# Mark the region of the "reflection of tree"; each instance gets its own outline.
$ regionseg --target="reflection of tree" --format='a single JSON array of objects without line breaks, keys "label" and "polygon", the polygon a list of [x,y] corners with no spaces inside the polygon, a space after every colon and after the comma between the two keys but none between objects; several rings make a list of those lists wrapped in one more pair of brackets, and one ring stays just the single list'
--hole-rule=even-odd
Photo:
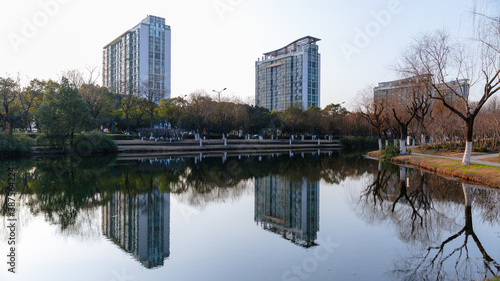
[{"label": "reflection of tree", "polygon": [[349,177],[362,176],[366,171],[375,169],[376,162],[367,161],[355,154],[345,156],[337,151],[329,153],[291,153],[250,156],[245,155],[228,157],[225,162],[222,158],[210,157],[185,158],[183,164],[185,168],[180,174],[178,179],[170,182],[170,190],[174,193],[182,194],[183,200],[188,202],[192,205],[203,204],[218,200],[223,201],[229,198],[235,199],[241,196],[252,179],[270,176],[279,176],[292,181],[301,181],[304,177],[310,182],[317,182],[321,180],[331,183],[338,183]]},{"label": "reflection of tree", "polygon": [[[407,271],[411,275],[402,276],[406,279],[411,276],[428,276],[440,280],[447,278],[446,273],[446,265],[453,266],[453,270],[459,279],[464,280],[468,280],[480,278],[482,279],[496,275],[500,272],[500,264],[491,257],[483,246],[480,240],[474,231],[473,225],[472,206],[472,188],[469,184],[462,183],[465,212],[465,223],[464,227],[444,240],[437,246],[432,246],[428,247],[420,261],[415,259],[414,269]],[[476,260],[472,255],[473,253],[469,237],[473,240],[474,244],[481,254],[482,258],[482,270],[480,264],[475,264]],[[463,236],[463,241],[459,243],[459,238]],[[397,272],[403,272],[398,270]]]},{"label": "reflection of tree", "polygon": [[[500,270],[498,263],[490,256],[474,231],[472,221],[472,202],[474,201],[475,209],[483,220],[492,224],[498,223],[499,218],[498,211],[493,207],[499,198],[499,193],[491,190],[475,188],[439,177],[403,167],[399,167],[399,173],[389,165],[383,164],[374,178],[373,182],[362,192],[360,200],[354,200],[359,215],[370,222],[377,222],[388,221],[398,232],[400,239],[406,242],[409,248],[404,257],[398,259],[392,272],[398,280],[453,280],[457,279],[462,280],[480,279],[497,274]],[[460,210],[465,205],[465,225],[461,221]],[[477,250],[472,250],[471,241]],[[463,236],[463,243],[458,242]],[[452,233],[448,237],[445,233]]]},{"label": "reflection of tree", "polygon": [[[382,163],[378,172],[374,178],[374,181],[362,192],[359,199],[353,199],[356,210],[360,216],[364,218],[371,223],[378,223],[386,221],[396,229],[400,239],[406,242],[413,242],[428,243],[431,241],[435,241],[440,234],[440,230],[433,227],[436,225],[446,226],[449,229],[457,228],[457,224],[453,218],[448,218],[443,211],[436,207],[434,201],[434,197],[430,196],[430,192],[441,192],[434,189],[432,184],[428,183],[433,180],[432,175],[403,167],[395,168],[397,167],[391,164]],[[453,208],[453,202],[439,202],[439,207],[446,205],[446,211]]]},{"label": "reflection of tree", "polygon": [[[211,202],[221,202],[238,198],[249,191],[248,186],[253,184],[254,180],[266,176],[279,176],[292,181],[306,179],[310,182],[326,181],[330,183],[338,183],[349,177],[361,177],[369,170],[376,170],[376,162],[363,160],[356,154],[346,155],[342,152],[319,153],[288,153],[274,154],[230,156],[224,159],[220,157],[178,157],[159,159],[146,159],[135,161],[128,160],[115,162],[115,157],[79,158],[71,157],[52,159],[18,161],[14,163],[0,161],[0,172],[6,175],[8,166],[13,165],[17,172],[16,190],[24,198],[32,214],[43,214],[47,220],[60,226],[61,230],[75,232],[81,227],[85,227],[95,215],[90,209],[104,205],[109,199],[111,194],[117,191],[132,195],[145,193],[157,188],[162,192],[171,192],[179,195],[185,201],[194,206],[203,206]],[[1,178],[3,186],[7,186],[7,178]],[[0,198],[5,203],[5,195]]]}]

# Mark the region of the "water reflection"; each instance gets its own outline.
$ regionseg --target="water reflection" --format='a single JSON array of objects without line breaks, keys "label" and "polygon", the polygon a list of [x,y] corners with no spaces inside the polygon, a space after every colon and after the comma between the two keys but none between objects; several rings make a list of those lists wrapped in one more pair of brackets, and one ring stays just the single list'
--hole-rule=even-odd
[{"label": "water reflection", "polygon": [[154,191],[143,194],[133,195],[116,192],[111,195],[108,201],[102,208],[102,224],[103,234],[125,251],[129,253],[143,265],[147,268],[153,268],[163,266],[165,260],[170,254],[170,193],[161,193],[157,190]]},{"label": "water reflection", "polygon": [[353,198],[358,215],[371,223],[387,221],[394,227],[400,239],[406,243],[408,250],[400,253],[401,257],[396,260],[391,274],[398,280],[465,280],[482,279],[498,274],[500,270],[499,264],[490,256],[489,252],[495,249],[486,249],[481,242],[473,227],[473,210],[480,215],[481,220],[497,225],[500,221],[496,202],[500,199],[499,193],[467,184],[448,180],[441,177],[405,167],[398,167],[381,163],[379,170],[371,184],[363,191],[358,199]]},{"label": "water reflection", "polygon": [[284,238],[296,244],[307,248],[315,245],[314,241],[316,240],[319,227],[319,182],[309,182],[305,179],[298,181],[292,181],[280,176],[268,176],[255,180],[255,221],[259,223],[263,229],[279,234]]},{"label": "water reflection", "polygon": [[[12,166],[17,170],[16,188],[20,199],[19,217],[24,223],[36,214],[58,230],[51,236],[52,241],[70,236],[80,243],[102,241],[103,252],[111,253],[113,258],[94,266],[104,268],[111,263],[120,264],[119,255],[135,257],[130,264],[136,265],[136,276],[145,273],[154,277],[147,280],[164,278],[179,279],[179,271],[190,271],[192,280],[204,279],[204,274],[218,262],[226,262],[229,267],[253,263],[258,255],[263,264],[273,264],[264,270],[244,272],[248,280],[260,273],[255,279],[271,279],[282,274],[282,270],[308,259],[311,252],[301,249],[315,246],[320,227],[319,201],[323,199],[321,219],[322,233],[343,244],[342,251],[355,257],[355,263],[344,256],[338,258],[334,252],[329,261],[320,264],[317,272],[311,273],[311,280],[326,280],[333,275],[343,280],[352,279],[351,273],[343,275],[333,266],[346,267],[374,263],[378,268],[390,268],[385,276],[374,275],[373,280],[480,280],[499,273],[498,257],[499,192],[463,184],[416,170],[364,159],[356,155],[346,155],[342,152],[285,152],[281,153],[248,155],[226,154],[154,159],[120,159],[110,158],[25,160],[14,162],[0,162],[0,174],[6,175],[7,167]],[[377,235],[386,239],[376,247],[388,250],[375,255],[381,260],[366,260],[365,253],[372,252],[370,239]],[[171,201],[180,206],[185,205],[200,212],[187,226],[180,210],[170,205]],[[224,236],[231,248],[221,247],[217,236],[211,237],[199,228]],[[194,260],[202,269],[198,275],[181,266]],[[7,238],[6,228],[0,225],[0,240]],[[293,253],[278,262],[275,253]],[[219,219],[231,210],[230,222]],[[7,178],[1,177],[0,185],[7,186]],[[283,238],[292,243],[275,243]],[[6,201],[4,192],[0,197],[4,206]],[[191,257],[191,250],[196,250],[196,258]],[[233,248],[242,253],[234,256]],[[21,236],[26,228],[20,225]],[[35,265],[26,263],[27,269]]]}]

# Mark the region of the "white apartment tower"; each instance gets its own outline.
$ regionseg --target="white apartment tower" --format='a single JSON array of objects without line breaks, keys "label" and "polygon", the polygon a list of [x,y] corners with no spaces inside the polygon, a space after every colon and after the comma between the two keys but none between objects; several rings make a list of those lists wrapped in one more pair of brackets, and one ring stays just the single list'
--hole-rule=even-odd
[{"label": "white apartment tower", "polygon": [[170,26],[165,25],[165,18],[149,15],[137,25],[124,33],[103,48],[103,85],[109,88],[113,93],[122,94],[131,94],[138,95],[143,87],[153,90],[163,92],[166,98],[170,98],[171,82],[171,31]]},{"label": "white apartment tower", "polygon": [[277,50],[265,53],[262,59],[255,62],[256,72],[256,85],[255,102],[257,106],[263,107],[272,110],[282,111],[289,107],[302,107],[305,111],[311,106],[320,107],[320,67],[321,57],[318,51],[318,45],[315,43],[321,40],[310,36],[306,36],[295,41],[284,47]]}]

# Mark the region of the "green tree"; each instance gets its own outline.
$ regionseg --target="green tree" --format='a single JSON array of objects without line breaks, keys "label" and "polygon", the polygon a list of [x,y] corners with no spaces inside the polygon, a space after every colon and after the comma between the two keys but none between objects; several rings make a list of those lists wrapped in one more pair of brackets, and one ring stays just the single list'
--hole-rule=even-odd
[{"label": "green tree", "polygon": [[0,102],[2,102],[1,115],[3,122],[3,130],[6,131],[7,129],[7,124],[9,124],[9,131],[11,135],[18,116],[17,111],[15,107],[16,97],[19,93],[19,83],[10,77],[6,78],[0,77]]},{"label": "green tree", "polygon": [[130,130],[130,120],[132,112],[134,112],[137,106],[138,102],[138,97],[132,94],[115,94],[115,100],[117,101],[118,111],[125,117],[126,125],[126,129],[128,133]]},{"label": "green tree", "polygon": [[271,114],[268,109],[256,106],[254,107],[248,106],[249,116],[249,132],[254,134],[259,133],[259,131],[265,128],[270,126],[271,120]]},{"label": "green tree", "polygon": [[99,86],[95,84],[83,84],[78,91],[84,100],[86,105],[89,109],[90,114],[95,121],[101,123],[102,120],[98,120],[106,117],[103,116],[110,116],[113,110],[114,106],[114,102],[112,98],[112,95],[108,88]]},{"label": "green tree", "polygon": [[42,101],[45,86],[45,82],[37,79],[30,80],[29,86],[25,87],[19,94],[19,101],[22,111],[23,118],[24,124],[24,128],[30,130],[32,129],[31,124],[34,120],[34,114],[38,109]]},{"label": "green tree", "polygon": [[170,123],[172,128],[178,128],[181,122],[182,118],[185,113],[185,108],[187,103],[184,99],[180,97],[172,98],[164,99],[160,100],[160,104],[158,110],[159,115],[161,119]]},{"label": "green tree", "polygon": [[305,112],[305,124],[307,131],[311,133],[312,134],[320,134],[321,132],[321,118],[322,120],[321,110],[319,107],[313,106],[311,105]]},{"label": "green tree", "polygon": [[56,144],[61,146],[65,150],[65,141],[69,138],[71,147],[73,147],[74,134],[87,128],[91,123],[91,116],[88,108],[75,86],[69,83],[67,79],[63,77],[60,84],[53,81],[47,83],[45,94],[41,105],[36,114],[41,129],[47,136],[51,144]]},{"label": "green tree", "polygon": [[147,114],[147,109],[145,108],[146,104],[147,103],[143,101],[144,99],[142,98],[138,98],[136,103],[135,103],[133,107],[130,108],[129,116],[132,122],[132,124],[133,128],[137,129],[138,128],[146,127],[148,126],[147,117],[146,112]]},{"label": "green tree", "polygon": [[346,117],[350,112],[340,104],[328,104],[322,111],[323,116],[322,121],[323,125],[322,126],[324,131],[331,135],[337,135],[337,136],[341,135],[341,131],[344,126],[343,125]]},{"label": "green tree", "polygon": [[286,109],[285,109],[281,115],[282,119],[282,124],[283,130],[291,134],[294,134],[298,132],[303,132],[304,130],[304,112],[302,108],[296,107],[290,107]]},{"label": "green tree", "polygon": [[153,128],[154,126],[154,117],[158,112],[157,108],[160,100],[164,98],[167,93],[165,90],[161,90],[157,85],[154,85],[154,83],[145,81],[141,86],[139,93],[141,98],[140,102],[144,104],[142,107],[148,114],[150,118],[150,127]]}]

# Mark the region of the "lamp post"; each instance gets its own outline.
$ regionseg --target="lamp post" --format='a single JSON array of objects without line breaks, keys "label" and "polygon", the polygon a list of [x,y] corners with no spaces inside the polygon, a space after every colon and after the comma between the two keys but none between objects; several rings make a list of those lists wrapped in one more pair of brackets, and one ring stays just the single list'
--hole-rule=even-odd
[{"label": "lamp post", "polygon": [[[227,89],[228,88],[225,88],[219,91],[213,90],[212,91],[218,94],[218,102],[220,106],[220,97],[221,93]],[[221,128],[222,134],[224,134],[224,132],[222,128],[222,116],[220,115],[219,114],[220,118],[220,124],[219,124]]]},{"label": "lamp post", "polygon": [[220,91],[212,90],[213,92],[218,93],[218,101],[220,104],[220,97],[221,93],[227,89],[228,88],[225,88]]}]

